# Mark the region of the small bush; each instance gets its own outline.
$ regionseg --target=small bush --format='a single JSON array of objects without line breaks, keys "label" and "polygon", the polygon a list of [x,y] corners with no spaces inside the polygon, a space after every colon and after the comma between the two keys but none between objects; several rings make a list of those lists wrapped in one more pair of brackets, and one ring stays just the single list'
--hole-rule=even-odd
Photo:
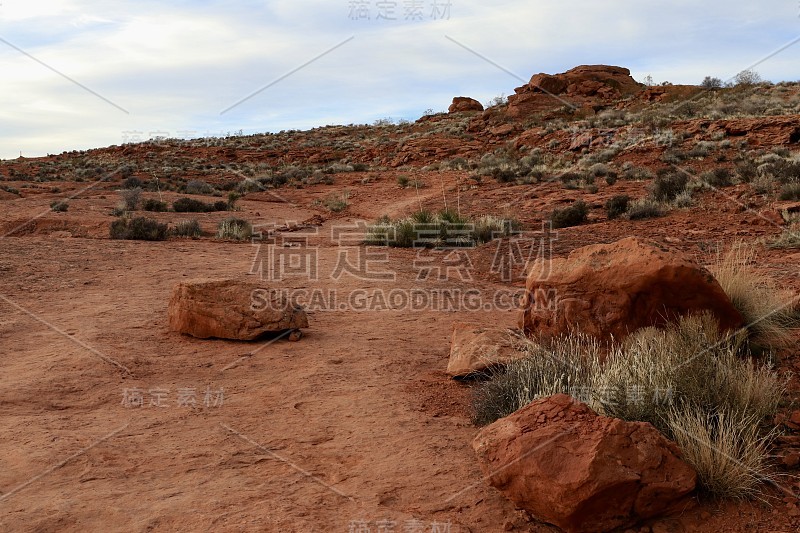
[{"label": "small bush", "polygon": [[720,78],[708,76],[706,76],[701,83],[700,86],[705,89],[717,89],[723,87],[723,82]]},{"label": "small bush", "polygon": [[190,179],[186,184],[183,189],[186,194],[209,195],[214,193],[215,189],[209,184],[201,180],[195,179]]},{"label": "small bush", "polygon": [[693,199],[692,194],[688,189],[678,195],[673,201],[673,206],[680,208],[686,208],[691,207],[694,203]]},{"label": "small bush", "polygon": [[631,198],[627,195],[616,195],[608,200],[605,205],[607,216],[610,219],[614,219],[619,217],[627,212],[628,206]]},{"label": "small bush", "polygon": [[736,169],[736,173],[738,178],[740,182],[745,183],[749,183],[755,179],[758,175],[757,167],[754,162],[748,160],[737,164]]},{"label": "small bush", "polygon": [[167,239],[168,231],[167,225],[154,220],[143,217],[138,217],[133,219],[121,218],[113,221],[110,226],[110,238],[115,239],[140,240],[155,241]]},{"label": "small bush", "polygon": [[777,160],[766,163],[759,167],[759,171],[769,175],[773,176],[775,180],[782,184],[796,183],[800,181],[800,160],[789,160],[777,159]]},{"label": "small bush", "polygon": [[800,183],[787,183],[781,187],[779,195],[779,200],[800,200]]},{"label": "small bush", "polygon": [[180,237],[198,238],[202,236],[202,230],[198,221],[194,219],[186,221],[181,221],[176,224],[173,230],[173,235]]},{"label": "small bush", "polygon": [[368,227],[365,244],[377,246],[408,247],[434,247],[444,245],[451,247],[458,246],[465,247],[488,242],[494,239],[510,235],[520,228],[519,221],[486,215],[474,220],[459,216],[456,212],[444,210],[435,215],[428,211],[422,210],[404,219],[393,221],[387,217],[383,217]]},{"label": "small bush", "polygon": [[643,198],[630,203],[628,209],[628,216],[630,220],[639,220],[664,216],[664,211],[660,203],[650,198]]},{"label": "small bush", "polygon": [[560,209],[555,209],[552,213],[550,219],[554,228],[564,228],[579,225],[587,221],[589,209],[586,203],[582,200],[578,200],[568,207]]},{"label": "small bush", "polygon": [[123,181],[123,189],[133,189],[142,188],[142,183],[140,179],[132,175]]},{"label": "small bush", "polygon": [[586,337],[578,335],[558,339],[546,347],[523,339],[518,340],[518,346],[526,352],[526,357],[509,365],[503,370],[496,373],[473,391],[472,408],[472,422],[479,426],[487,425],[499,419],[507,416],[536,399],[559,393],[575,394],[575,390],[590,383],[592,374],[596,373],[600,358],[600,344]]},{"label": "small bush", "polygon": [[142,203],[142,208],[144,211],[157,212],[166,212],[168,209],[168,203],[152,198],[146,198]]},{"label": "small bush", "polygon": [[[187,197],[183,197],[173,201],[173,210],[180,213],[187,212],[201,213],[206,212],[211,212],[217,210],[215,205]],[[226,208],[221,210],[226,210]]]},{"label": "small bush", "polygon": [[782,233],[773,241],[768,245],[772,248],[785,249],[796,249],[800,248],[800,224],[793,224],[784,229]]},{"label": "small bush", "polygon": [[69,205],[68,201],[64,200],[55,200],[49,204],[52,211],[57,212],[67,212]]},{"label": "small bush", "polygon": [[722,168],[717,168],[712,171],[705,172],[700,176],[703,181],[709,185],[716,188],[721,188],[730,186],[734,184],[732,175],[729,169],[720,167]]},{"label": "small bush", "polygon": [[244,220],[232,217],[220,221],[216,237],[219,239],[242,241],[249,240],[252,235],[252,227],[250,223]]},{"label": "small bush", "polygon": [[651,195],[655,200],[663,202],[668,202],[672,200],[686,189],[688,182],[688,178],[683,172],[673,172],[669,171],[660,173],[653,182]]},{"label": "small bush", "polygon": [[141,195],[142,189],[137,187],[137,188],[126,189],[119,192],[120,195],[124,204],[125,209],[129,211],[133,211],[137,209]]},{"label": "small bush", "polygon": [[748,87],[759,84],[763,81],[759,73],[751,69],[747,69],[742,71],[737,74],[734,80],[735,86],[741,86]]}]

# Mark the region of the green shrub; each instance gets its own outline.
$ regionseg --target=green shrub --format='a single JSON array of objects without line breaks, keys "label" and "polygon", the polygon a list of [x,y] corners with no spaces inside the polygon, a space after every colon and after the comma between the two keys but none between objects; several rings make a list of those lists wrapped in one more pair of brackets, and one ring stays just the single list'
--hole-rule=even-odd
[{"label": "green shrub", "polygon": [[561,209],[555,209],[552,213],[550,218],[553,228],[564,228],[579,225],[587,221],[589,209],[586,203],[582,200],[578,200],[571,205]]},{"label": "green shrub", "polygon": [[399,247],[417,247],[458,246],[465,247],[488,242],[493,239],[510,235],[520,228],[519,221],[486,215],[474,220],[460,216],[456,212],[444,210],[435,215],[423,209],[407,218],[393,221],[385,216],[368,227],[365,241],[367,245]]},{"label": "green shrub", "polygon": [[241,194],[234,191],[229,191],[228,194],[227,206],[227,210],[232,211],[236,210],[236,202],[241,198]]},{"label": "green shrub", "polygon": [[250,240],[252,234],[252,227],[250,223],[244,220],[232,217],[220,221],[216,237],[222,239],[240,241]]},{"label": "green shrub", "polygon": [[631,198],[627,195],[616,195],[608,200],[605,205],[608,219],[614,219],[619,217],[627,212],[628,206]]},{"label": "green shrub", "polygon": [[779,159],[766,163],[759,167],[759,171],[772,176],[781,184],[795,183],[800,182],[800,160],[790,160]]},{"label": "green shrub", "polygon": [[743,183],[749,183],[757,177],[758,173],[757,167],[753,161],[749,160],[738,163],[736,167],[736,173],[739,180]]},{"label": "green shrub", "polygon": [[110,238],[115,239],[140,240],[155,241],[167,239],[168,231],[167,225],[144,217],[138,217],[133,219],[121,218],[113,221],[110,226]]},{"label": "green shrub", "polygon": [[67,200],[55,200],[50,203],[50,207],[52,211],[57,212],[65,212],[68,210],[69,204]]},{"label": "green shrub", "polygon": [[180,237],[198,238],[202,236],[202,230],[198,221],[194,219],[191,220],[181,221],[176,224],[173,230],[173,235]]},{"label": "green shrub", "polygon": [[166,212],[168,209],[168,203],[152,198],[146,198],[142,203],[142,209],[146,211],[155,212]]}]

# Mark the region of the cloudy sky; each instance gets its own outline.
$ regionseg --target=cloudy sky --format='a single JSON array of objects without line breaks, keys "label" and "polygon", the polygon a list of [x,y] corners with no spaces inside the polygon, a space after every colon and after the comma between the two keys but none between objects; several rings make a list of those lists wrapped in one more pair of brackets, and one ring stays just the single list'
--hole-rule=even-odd
[{"label": "cloudy sky", "polygon": [[454,95],[468,95],[485,102],[501,93],[508,94],[537,72],[561,72],[580,64],[610,64],[628,67],[639,81],[650,74],[656,82],[697,83],[707,74],[727,79],[751,65],[767,80],[800,80],[800,42],[778,50],[800,39],[800,3],[796,0],[649,0],[497,0],[491,3],[477,0],[263,0],[259,1],[185,0],[160,1],[0,0],[0,158],[43,155],[69,150],[105,146],[153,136],[200,137],[239,131],[250,133],[335,124],[370,123],[380,118],[417,119],[426,109],[445,110]]}]

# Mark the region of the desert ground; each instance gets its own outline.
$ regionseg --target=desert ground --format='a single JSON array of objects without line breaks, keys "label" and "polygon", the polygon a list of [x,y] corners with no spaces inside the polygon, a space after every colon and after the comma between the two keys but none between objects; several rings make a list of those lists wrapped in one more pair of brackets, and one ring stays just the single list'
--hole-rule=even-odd
[{"label": "desert ground", "polygon": [[[499,246],[496,240],[467,250],[470,268],[446,279],[419,279],[419,249],[367,247],[358,242],[336,242],[337,230],[386,215],[395,220],[423,207],[435,212],[447,206],[469,215],[513,216],[534,236],[522,246],[535,256],[542,221],[556,208],[583,197],[591,207],[587,222],[558,230],[549,244],[554,258],[589,244],[608,243],[633,235],[669,245],[707,266],[724,247],[740,239],[757,244],[757,269],[772,275],[781,287],[800,292],[800,250],[765,246],[785,230],[779,212],[792,203],[754,192],[748,182],[696,192],[693,205],[648,220],[606,219],[602,205],[614,195],[645,196],[651,179],[599,181],[594,189],[566,188],[558,181],[470,180],[470,169],[430,167],[433,163],[462,156],[467,161],[514,143],[538,128],[503,118],[510,128],[499,130],[489,109],[488,124],[467,140],[439,131],[397,145],[398,132],[385,125],[355,130],[376,146],[363,148],[365,168],[325,174],[331,179],[245,191],[234,214],[256,227],[300,223],[314,252],[318,276],[286,275],[277,281],[256,268],[267,243],[215,239],[215,227],[231,213],[144,213],[165,224],[196,218],[205,232],[202,237],[146,241],[109,239],[109,227],[123,187],[122,165],[137,165],[133,174],[145,182],[169,165],[172,176],[204,179],[219,189],[225,181],[247,181],[241,167],[280,157],[295,164],[324,165],[349,151],[305,149],[295,133],[281,137],[283,145],[259,152],[248,145],[261,139],[217,140],[218,146],[184,143],[146,143],[37,159],[4,161],[0,167],[7,189],[0,192],[0,527],[4,531],[409,531],[446,532],[558,531],[533,519],[485,482],[470,443],[477,433],[469,412],[473,382],[452,380],[446,373],[453,324],[462,322],[515,327],[520,311],[513,306],[427,306],[421,309],[379,300],[388,290],[475,291],[489,303],[496,294],[518,294],[525,286],[524,264],[509,280],[494,268]],[[358,304],[309,310],[309,326],[299,343],[274,335],[251,342],[194,338],[169,330],[166,309],[175,284],[207,277],[258,281],[290,291],[333,291],[340,297],[359,294]],[[776,421],[782,432],[773,451],[782,486],[766,487],[763,500],[721,501],[698,497],[680,513],[642,523],[634,531],[671,532],[797,531],[800,524],[798,465],[782,459],[800,450],[800,434]],[[621,153],[608,164],[658,167],[666,148],[651,142]],[[768,123],[743,134],[753,150],[798,149],[795,136],[777,142]],[[389,279],[336,271],[344,257],[370,259]],[[450,113],[401,127],[430,130],[474,115]],[[551,152],[564,154],[573,135],[567,128],[537,136],[537,146],[563,139]],[[686,132],[685,147],[711,135],[682,117],[673,130]],[[78,182],[64,164],[82,160],[103,170]],[[797,348],[782,353],[779,368],[794,375],[800,368]],[[800,385],[794,376],[780,416],[790,418]],[[169,203],[188,195],[173,188],[142,193]],[[720,164],[709,155],[691,161],[696,174]],[[330,210],[326,200],[347,190],[344,209]],[[51,202],[69,198],[67,212],[53,212]],[[731,162],[740,148],[729,146],[720,150]]]}]

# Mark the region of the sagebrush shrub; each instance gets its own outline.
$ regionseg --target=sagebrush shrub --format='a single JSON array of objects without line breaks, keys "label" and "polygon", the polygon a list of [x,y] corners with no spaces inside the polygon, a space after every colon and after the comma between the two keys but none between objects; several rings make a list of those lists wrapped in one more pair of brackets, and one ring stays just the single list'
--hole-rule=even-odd
[{"label": "sagebrush shrub", "polygon": [[166,212],[168,209],[168,203],[152,198],[146,198],[142,203],[142,208],[144,211],[157,212]]},{"label": "sagebrush shrub", "polygon": [[608,219],[614,219],[619,217],[627,212],[628,206],[631,198],[627,195],[616,195],[608,200],[605,205]]},{"label": "sagebrush shrub", "polygon": [[579,200],[567,207],[559,209],[555,209],[552,213],[550,218],[553,228],[564,228],[579,225],[587,221],[589,210],[588,206],[583,200]]},{"label": "sagebrush shrub", "polygon": [[138,217],[133,219],[121,218],[113,221],[110,226],[110,238],[115,239],[139,240],[156,241],[166,239],[168,234],[168,226],[155,220],[142,217]]},{"label": "sagebrush shrub", "polygon": [[681,193],[687,189],[688,179],[687,175],[681,172],[670,172],[661,172],[653,182],[651,195],[656,201],[667,202],[671,201]]}]

